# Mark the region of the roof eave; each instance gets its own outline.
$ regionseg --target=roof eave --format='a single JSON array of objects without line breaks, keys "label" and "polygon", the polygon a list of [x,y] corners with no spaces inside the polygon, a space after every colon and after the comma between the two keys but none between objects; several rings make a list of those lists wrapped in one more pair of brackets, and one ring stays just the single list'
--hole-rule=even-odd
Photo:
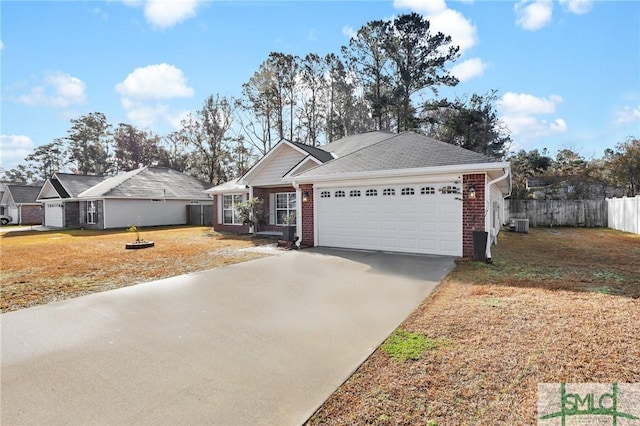
[{"label": "roof eave", "polygon": [[510,167],[509,162],[491,162],[487,163],[476,163],[429,167],[385,170],[345,173],[336,174],[321,176],[311,176],[305,177],[304,174],[297,176],[290,176],[282,180],[288,182],[307,183],[337,181],[351,179],[368,179],[409,176],[418,175],[429,175],[459,173],[482,173],[493,170],[500,170]]}]

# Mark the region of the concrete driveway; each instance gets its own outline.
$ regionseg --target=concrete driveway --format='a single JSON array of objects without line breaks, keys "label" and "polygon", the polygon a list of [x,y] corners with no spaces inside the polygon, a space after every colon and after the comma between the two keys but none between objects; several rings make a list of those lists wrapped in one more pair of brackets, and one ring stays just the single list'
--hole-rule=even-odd
[{"label": "concrete driveway", "polygon": [[110,291],[1,315],[1,424],[155,424],[292,425],[302,424],[324,401],[421,302],[454,265],[453,258],[319,249],[287,253],[272,257]]}]

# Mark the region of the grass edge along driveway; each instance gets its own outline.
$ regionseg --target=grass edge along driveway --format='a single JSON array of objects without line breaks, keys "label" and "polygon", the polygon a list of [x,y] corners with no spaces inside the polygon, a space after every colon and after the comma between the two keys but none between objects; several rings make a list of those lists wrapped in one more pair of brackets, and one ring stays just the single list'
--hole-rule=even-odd
[{"label": "grass edge along driveway", "polygon": [[210,227],[175,226],[156,228],[142,228],[139,238],[154,241],[155,247],[137,250],[125,250],[125,244],[136,240],[136,234],[122,229],[100,231],[82,230],[30,231],[11,232],[0,234],[0,251],[2,255],[0,277],[2,285],[1,310],[6,312],[145,282],[259,258],[266,255],[241,249],[273,242],[265,239],[213,232]]},{"label": "grass edge along driveway", "polygon": [[494,265],[470,262],[460,264],[382,346],[324,403],[307,424],[371,424],[482,425],[495,424],[528,425],[537,423],[537,383],[640,382],[640,277],[638,262],[640,255],[640,236],[606,229],[531,229],[530,234],[500,233],[498,244],[493,250]]}]

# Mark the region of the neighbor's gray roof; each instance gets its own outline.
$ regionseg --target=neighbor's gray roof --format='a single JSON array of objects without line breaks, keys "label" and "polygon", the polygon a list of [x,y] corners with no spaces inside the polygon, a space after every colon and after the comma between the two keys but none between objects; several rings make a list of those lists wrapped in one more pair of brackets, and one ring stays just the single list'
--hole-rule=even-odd
[{"label": "neighbor's gray roof", "polygon": [[487,163],[496,161],[482,154],[478,153],[422,135],[412,132],[405,132],[398,134],[391,134],[384,132],[375,132],[362,135],[356,135],[344,138],[322,148],[326,149],[335,143],[340,150],[344,149],[341,144],[351,144],[362,147],[338,158],[303,172],[296,177],[315,177],[353,173],[405,169]]},{"label": "neighbor's gray roof", "polygon": [[41,189],[41,186],[23,185],[8,185],[6,190],[10,191],[11,195],[13,199],[15,204],[37,204],[37,197]]},{"label": "neighbor's gray roof", "polygon": [[[51,183],[62,198],[76,198],[76,196],[108,178],[104,176],[82,175],[60,173],[55,173],[54,177],[51,179]],[[59,187],[55,183],[56,179],[61,184],[67,194],[60,193]]]},{"label": "neighbor's gray roof", "polygon": [[209,185],[195,178],[171,169],[163,168],[148,167],[134,174],[128,179],[103,193],[102,196],[106,197],[123,198],[150,198],[199,199],[208,198],[204,191]]}]

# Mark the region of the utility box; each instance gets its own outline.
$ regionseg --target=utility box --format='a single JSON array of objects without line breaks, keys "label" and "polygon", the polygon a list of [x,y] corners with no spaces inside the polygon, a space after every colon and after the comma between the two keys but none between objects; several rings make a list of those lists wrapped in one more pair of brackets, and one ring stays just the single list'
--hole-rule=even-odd
[{"label": "utility box", "polygon": [[486,255],[486,251],[488,239],[488,232],[480,231],[473,231],[473,260],[481,261],[485,262],[487,260]]},{"label": "utility box", "polygon": [[511,232],[528,233],[529,231],[529,219],[512,219],[511,218],[509,227]]}]

